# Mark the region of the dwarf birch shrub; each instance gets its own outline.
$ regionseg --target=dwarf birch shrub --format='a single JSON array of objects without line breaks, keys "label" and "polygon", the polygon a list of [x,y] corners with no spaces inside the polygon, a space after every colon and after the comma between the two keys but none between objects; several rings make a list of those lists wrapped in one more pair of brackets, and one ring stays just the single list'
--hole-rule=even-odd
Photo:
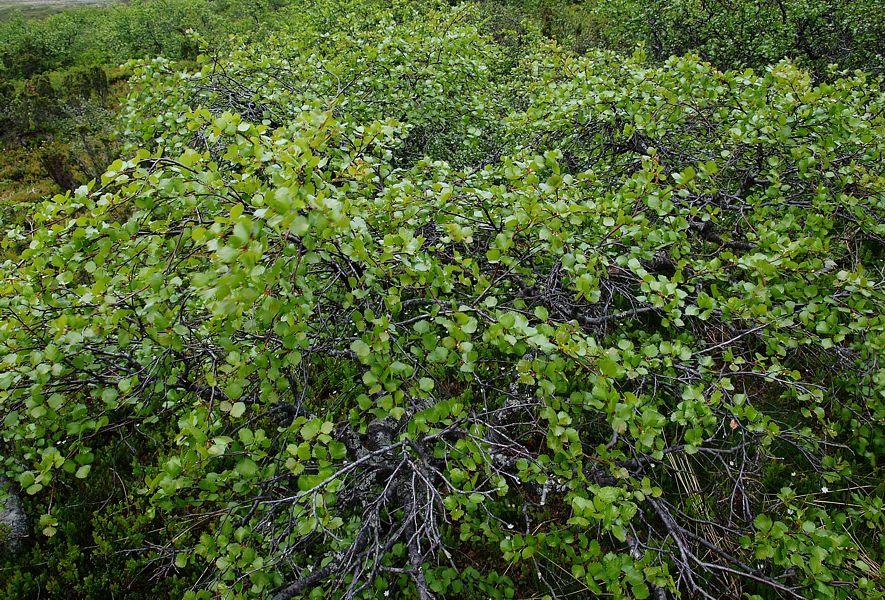
[{"label": "dwarf birch shrub", "polygon": [[3,243],[20,251],[2,265],[0,324],[3,469],[30,503],[45,506],[41,535],[54,536],[74,483],[118,462],[147,517],[162,523],[160,535],[117,543],[142,549],[146,572],[191,581],[188,597],[528,597],[881,598],[883,415],[883,279],[885,104],[879,81],[858,72],[821,85],[786,61],[759,72],[720,71],[690,55],[650,67],[644,57],[596,52],[579,57],[541,40],[516,60],[483,32],[469,6],[374,21],[371,26],[317,31],[305,24],[223,56],[205,55],[192,72],[160,60],[134,65],[133,92],[124,115],[129,152],[92,185],[44,201],[34,215],[33,233],[12,227]]}]

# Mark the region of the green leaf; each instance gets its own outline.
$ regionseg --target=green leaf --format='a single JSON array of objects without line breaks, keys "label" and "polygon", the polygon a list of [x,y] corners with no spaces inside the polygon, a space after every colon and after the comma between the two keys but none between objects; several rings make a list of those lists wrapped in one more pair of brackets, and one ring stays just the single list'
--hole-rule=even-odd
[{"label": "green leaf", "polygon": [[335,440],[334,440],[329,443],[329,451],[330,455],[333,460],[341,460],[347,457],[347,450],[344,444]]},{"label": "green leaf", "polygon": [[305,440],[310,440],[317,436],[320,432],[322,424],[319,420],[315,419],[305,423],[302,427],[300,431],[301,436]]},{"label": "green leaf", "polygon": [[362,360],[366,359],[371,353],[371,349],[369,345],[362,340],[358,339],[351,344],[350,349]]},{"label": "green leaf", "polygon": [[597,365],[602,374],[612,378],[617,378],[624,374],[624,370],[615,361],[607,357],[603,357],[598,360]]},{"label": "green leaf", "polygon": [[772,526],[772,521],[767,515],[763,514],[758,514],[754,520],[754,526],[760,531],[764,533],[769,531]]},{"label": "green leaf", "polygon": [[255,475],[258,471],[258,465],[252,460],[248,458],[243,458],[237,463],[236,467],[236,471],[245,477],[251,477]]}]

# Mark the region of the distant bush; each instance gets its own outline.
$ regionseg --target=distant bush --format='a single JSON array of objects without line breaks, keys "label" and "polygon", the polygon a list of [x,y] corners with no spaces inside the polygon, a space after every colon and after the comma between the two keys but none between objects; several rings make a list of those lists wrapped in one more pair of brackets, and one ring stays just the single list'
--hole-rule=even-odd
[{"label": "distant bush", "polygon": [[242,2],[227,2],[223,0],[135,0],[125,3],[68,10],[40,19],[30,19],[19,16],[0,20],[0,62],[4,67],[5,77],[12,79],[29,78],[37,74],[77,66],[91,66],[97,64],[120,64],[128,59],[161,56],[173,59],[189,57],[193,49],[188,30],[193,29],[221,41],[227,33],[244,32],[269,19],[274,12],[288,4],[287,0],[249,0]]},{"label": "distant bush", "polygon": [[0,79],[0,129],[5,130],[10,129],[14,124],[14,111],[13,106],[15,95],[15,90],[13,85],[9,82]]},{"label": "distant bush", "polygon": [[97,66],[74,68],[65,73],[62,85],[65,95],[71,100],[76,101],[87,100],[95,98],[103,102],[107,97],[109,90],[109,81],[104,68]]},{"label": "distant bush", "polygon": [[639,41],[645,44],[654,59],[661,60],[693,51],[723,69],[750,67],[761,68],[787,57],[825,77],[829,66],[832,62],[845,69],[860,69],[881,73],[885,64],[885,11],[881,0],[598,0],[579,2],[560,0],[513,0],[508,3],[520,7],[540,19],[545,33],[583,49],[591,47],[631,51]]}]

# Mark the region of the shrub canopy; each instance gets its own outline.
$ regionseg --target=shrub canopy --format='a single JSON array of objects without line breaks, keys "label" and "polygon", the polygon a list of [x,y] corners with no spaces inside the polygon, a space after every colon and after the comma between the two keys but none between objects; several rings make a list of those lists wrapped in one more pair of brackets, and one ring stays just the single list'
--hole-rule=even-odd
[{"label": "shrub canopy", "polygon": [[45,506],[40,535],[56,536],[83,480],[119,478],[98,514],[114,515],[125,533],[120,543],[142,554],[142,573],[186,582],[189,597],[441,597],[601,596],[628,597],[881,598],[882,471],[885,374],[878,358],[884,345],[885,103],[880,81],[858,72],[820,85],[787,61],[756,73],[718,70],[690,55],[651,67],[643,57],[596,51],[577,57],[527,29],[490,38],[470,6],[419,12],[399,4],[344,21],[338,5],[319,7],[280,33],[222,55],[204,54],[191,72],[160,59],[132,66],[134,91],[124,111],[130,158],[113,163],[98,182],[41,203],[31,229],[10,228],[3,244],[21,253],[2,264],[0,291],[0,453],[3,469],[30,499]]}]

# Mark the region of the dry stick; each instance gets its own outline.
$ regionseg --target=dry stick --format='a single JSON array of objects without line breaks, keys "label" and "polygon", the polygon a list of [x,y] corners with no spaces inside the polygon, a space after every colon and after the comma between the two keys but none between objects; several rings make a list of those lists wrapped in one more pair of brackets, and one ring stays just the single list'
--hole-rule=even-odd
[{"label": "dry stick", "polygon": [[[371,527],[363,527],[357,535],[356,539],[347,550],[342,552],[326,566],[286,586],[274,595],[272,600],[287,600],[300,593],[318,585],[330,576],[351,564],[354,558],[365,551],[369,544]],[[384,551],[405,531],[409,533],[408,550],[414,571],[412,575],[416,582],[421,600],[435,600],[429,590],[422,570],[423,560],[417,545],[418,528],[414,527],[417,517],[414,497],[410,501],[406,516],[400,529],[388,538]],[[283,502],[296,502],[309,494],[313,494],[339,477],[348,473],[378,457],[408,445],[414,445],[412,441],[404,440],[368,453],[343,467],[319,484],[308,490],[293,496],[278,500],[266,501],[267,504],[277,504]],[[424,442],[443,437],[461,422],[459,421],[436,433],[425,437]],[[433,490],[433,486],[412,461],[403,461],[400,466],[407,462],[417,469],[413,473],[413,483],[416,476],[421,478],[424,485]]]},{"label": "dry stick", "polygon": [[287,600],[304,591],[314,587],[330,575],[335,572],[343,561],[343,557],[348,554],[356,554],[362,551],[368,543],[368,528],[364,528],[353,544],[349,547],[347,551],[324,567],[313,572],[309,575],[285,587],[273,596],[273,600]]},{"label": "dry stick", "polygon": [[[683,565],[686,570],[684,574],[695,591],[712,600],[708,593],[698,586],[695,582],[688,563],[693,562],[704,569],[715,570],[750,579],[787,593],[792,597],[802,600],[803,596],[799,594],[793,589],[770,578],[756,575],[751,572],[741,571],[727,566],[706,562],[697,557],[686,548],[680,534],[686,533],[684,529],[678,525],[665,507],[653,498],[647,497],[646,500],[662,520],[667,530],[677,546],[683,559]],[[696,540],[698,536],[692,535]]]}]

